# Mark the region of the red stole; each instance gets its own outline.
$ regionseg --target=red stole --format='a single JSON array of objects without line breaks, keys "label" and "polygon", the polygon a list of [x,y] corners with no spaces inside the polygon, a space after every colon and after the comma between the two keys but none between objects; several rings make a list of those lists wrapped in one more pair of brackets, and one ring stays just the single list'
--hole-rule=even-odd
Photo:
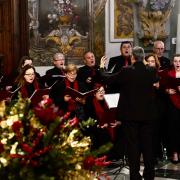
[{"label": "red stole", "polygon": [[[20,88],[20,91],[23,98],[29,98],[27,97],[32,96],[28,94],[28,92],[26,84]],[[35,79],[34,82],[32,84],[34,88],[34,91],[39,89],[39,86],[37,81]]]},{"label": "red stole", "polygon": [[171,101],[176,108],[179,109],[180,109],[180,94],[177,88],[178,84],[179,86],[178,79],[177,77],[176,79],[176,74],[175,70],[171,70],[169,71],[168,71],[167,75],[169,76],[168,79],[169,82],[168,83],[169,88],[175,89],[177,93],[175,94],[170,94],[169,96],[171,100]]},{"label": "red stole", "polygon": [[125,57],[125,66],[128,66],[128,57]]},{"label": "red stole", "polygon": [[108,109],[107,104],[104,102],[103,106],[94,96],[93,100],[94,110],[95,108],[95,113],[98,119],[98,124],[101,126],[106,123],[109,123],[107,122],[106,121],[106,117],[105,119],[106,116],[105,115]]},{"label": "red stole", "polygon": [[169,71],[168,70],[168,75],[173,78],[176,78],[176,73],[174,69]]},{"label": "red stole", "polygon": [[105,101],[102,105],[94,96],[93,101],[93,103],[95,111],[96,117],[97,115],[98,123],[101,126],[106,123],[108,124],[108,126],[107,130],[113,142],[115,139],[115,128],[110,127],[110,123],[115,121],[114,117],[107,105]]},{"label": "red stole", "polygon": [[[76,108],[77,104],[75,100],[71,98],[68,102],[68,107],[67,108],[68,112],[71,112],[76,110]],[[75,81],[71,83],[68,79],[65,79],[65,85],[66,87],[70,87],[76,90],[79,90],[78,83],[76,79]],[[70,86],[73,85],[73,87]]]},{"label": "red stole", "polygon": [[[70,87],[76,90],[79,90],[78,83],[76,79],[74,82],[71,82],[67,79],[65,79],[65,85],[66,87]],[[73,87],[71,87],[71,84],[73,84]]]}]

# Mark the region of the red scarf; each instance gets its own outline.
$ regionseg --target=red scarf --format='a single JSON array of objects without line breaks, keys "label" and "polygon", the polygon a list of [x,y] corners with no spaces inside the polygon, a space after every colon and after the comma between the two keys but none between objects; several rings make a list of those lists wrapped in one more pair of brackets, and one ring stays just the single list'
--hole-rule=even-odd
[{"label": "red scarf", "polygon": [[128,57],[125,57],[125,66],[128,66]]},{"label": "red scarf", "polygon": [[[103,106],[94,96],[93,101],[93,103],[96,115],[98,119],[98,123],[100,126],[106,123],[107,123],[109,126],[110,122],[114,122],[115,118],[113,113],[112,115],[112,111],[111,113],[105,101],[103,104]],[[115,128],[109,127],[108,126],[107,130],[110,136],[112,141],[116,140],[115,139]]]},{"label": "red scarf", "polygon": [[79,90],[78,83],[76,79],[73,83],[72,81],[73,84],[73,87],[71,87],[71,82],[67,79],[65,79],[65,85],[66,87],[70,87],[76,90]]},{"label": "red scarf", "polygon": [[[75,111],[77,106],[75,105],[77,105],[75,100],[71,99],[68,101],[68,109],[67,107],[68,112],[70,112]],[[79,90],[78,85],[78,83],[76,79],[73,83],[73,87],[71,87],[71,82],[67,79],[65,79],[65,85],[66,87],[70,87],[76,90]]]},{"label": "red scarf", "polygon": [[168,75],[173,78],[176,78],[176,72],[173,68],[173,70],[168,71]]},{"label": "red scarf", "polygon": [[93,77],[97,74],[96,73],[95,67],[90,67],[90,76]]},{"label": "red scarf", "polygon": [[[26,98],[32,96],[28,94],[28,92],[26,84],[20,88],[20,91],[23,98]],[[34,88],[34,90],[38,90],[39,88],[38,82],[35,80],[34,81],[32,84]]]},{"label": "red scarf", "polygon": [[[173,94],[169,95],[169,96],[171,100],[171,101],[177,109],[180,109],[180,93],[178,93],[178,90],[176,94]],[[172,78],[176,79],[176,72],[173,68],[173,70],[168,71],[168,75],[171,79]],[[171,80],[169,80],[171,84],[170,87],[171,88],[176,88],[176,84],[175,87],[172,87],[173,83],[172,85],[173,80],[169,79]]]},{"label": "red scarf", "polygon": [[106,112],[108,111],[108,107],[106,103],[104,101],[103,106],[94,96],[93,101],[93,103],[96,115],[98,119],[98,123],[99,125],[103,125],[105,123],[109,123],[107,122],[105,116],[106,118]]}]

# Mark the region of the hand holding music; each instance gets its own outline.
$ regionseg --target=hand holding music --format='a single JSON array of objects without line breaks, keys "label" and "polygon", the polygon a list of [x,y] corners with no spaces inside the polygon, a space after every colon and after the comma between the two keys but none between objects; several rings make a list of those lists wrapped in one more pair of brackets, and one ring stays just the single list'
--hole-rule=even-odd
[{"label": "hand holding music", "polygon": [[170,89],[166,89],[166,92],[170,95],[176,94],[177,93],[175,89],[169,88]]},{"label": "hand holding music", "polygon": [[98,128],[102,128],[103,129],[108,127],[108,125],[109,124],[105,123],[102,125],[97,125]]},{"label": "hand holding music", "polygon": [[121,121],[114,120],[116,121],[111,123],[110,122],[110,127],[114,128],[115,127],[120,126],[122,124]]},{"label": "hand holding music", "polygon": [[91,83],[92,81],[92,77],[88,77],[86,80],[86,83]]},{"label": "hand holding music", "polygon": [[179,94],[180,92],[180,86],[177,87]]},{"label": "hand holding music", "polygon": [[76,97],[75,100],[76,101],[82,104],[85,104],[85,98],[82,98]]},{"label": "hand holding music", "polygon": [[67,102],[71,99],[73,98],[69,95],[65,95],[64,97],[64,101]]}]

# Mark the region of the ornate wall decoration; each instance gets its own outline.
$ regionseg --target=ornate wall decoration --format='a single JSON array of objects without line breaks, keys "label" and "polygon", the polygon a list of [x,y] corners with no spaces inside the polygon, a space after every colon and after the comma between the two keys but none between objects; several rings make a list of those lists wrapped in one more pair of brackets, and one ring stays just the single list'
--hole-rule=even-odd
[{"label": "ornate wall decoration", "polygon": [[141,3],[138,4],[137,13],[139,18],[140,24],[140,28],[138,32],[137,32],[139,39],[142,39],[144,43],[145,47],[146,46],[153,43],[153,41],[158,39],[160,40],[164,40],[168,37],[169,33],[167,30],[167,23],[169,19],[170,15],[175,3],[175,0],[149,0],[149,2],[141,0]]},{"label": "ornate wall decoration", "polygon": [[90,30],[90,21],[89,17],[91,4],[89,4],[90,0],[28,0],[28,5],[30,21],[29,27],[30,31],[30,55],[34,60],[34,64],[37,66],[46,66],[51,65],[51,60],[54,53],[58,52],[62,52],[66,57],[67,63],[71,62],[79,65],[83,62],[81,60],[85,51],[91,48],[91,39],[92,41]]},{"label": "ornate wall decoration", "polygon": [[92,49],[96,57],[97,63],[104,54],[105,50],[105,7],[107,0],[93,0],[93,2],[92,7],[93,5],[92,12],[92,25],[93,29],[92,32],[93,40]]},{"label": "ornate wall decoration", "polygon": [[107,0],[93,0],[93,14],[92,12],[94,22],[96,22],[96,20],[98,17],[99,16],[102,14],[105,8],[105,7]]}]

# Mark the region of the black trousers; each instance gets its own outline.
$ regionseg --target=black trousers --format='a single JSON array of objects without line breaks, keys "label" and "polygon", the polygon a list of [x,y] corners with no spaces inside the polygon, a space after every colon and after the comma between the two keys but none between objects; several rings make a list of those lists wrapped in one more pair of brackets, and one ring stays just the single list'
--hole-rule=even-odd
[{"label": "black trousers", "polygon": [[168,123],[168,134],[167,132],[169,139],[169,143],[171,156],[173,153],[173,152],[177,152],[180,153],[180,139],[179,141],[180,135],[180,109],[178,109],[171,104],[169,104],[169,109],[168,109],[169,114]]},{"label": "black trousers", "polygon": [[139,172],[140,170],[140,158],[142,152],[144,163],[144,169],[143,176],[145,180],[153,180],[155,175],[154,167],[153,148],[153,122],[145,122],[147,121],[140,122],[136,122],[126,121],[128,122],[124,122],[124,129],[123,127],[124,132],[127,142],[127,152],[130,170],[130,180],[141,180],[142,178]]}]

